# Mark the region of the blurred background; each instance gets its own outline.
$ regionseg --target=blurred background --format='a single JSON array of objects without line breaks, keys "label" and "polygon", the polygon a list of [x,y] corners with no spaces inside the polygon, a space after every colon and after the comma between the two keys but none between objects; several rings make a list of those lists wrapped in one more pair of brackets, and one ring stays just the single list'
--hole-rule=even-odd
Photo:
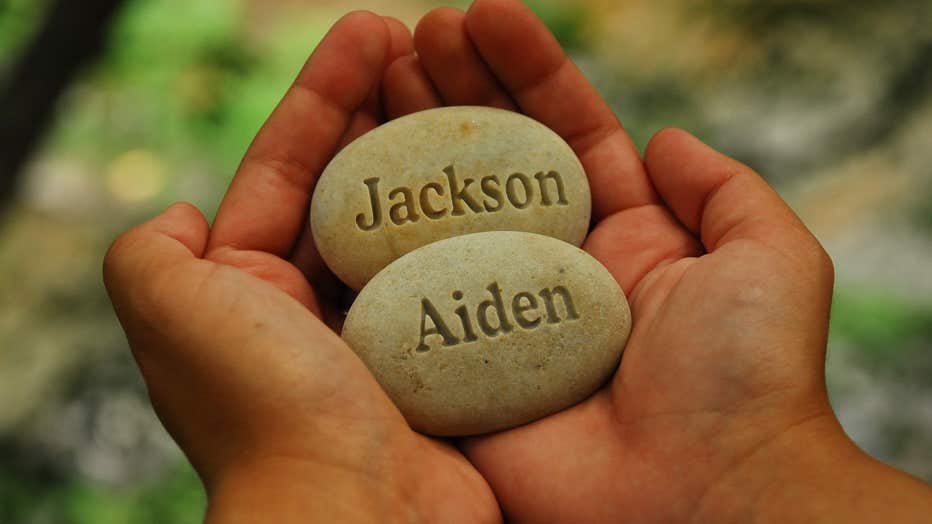
[{"label": "blurred background", "polygon": [[[155,418],[101,283],[101,256],[117,233],[178,200],[189,200],[212,216],[245,148],[317,42],[336,19],[350,9],[364,8],[398,17],[411,25],[437,2],[426,0],[0,0],[0,523],[199,523],[206,503],[196,476]],[[832,400],[849,434],[869,453],[931,482],[932,474],[932,2],[916,0],[625,0],[529,1],[616,110],[640,147],[662,126],[681,126],[762,172],[812,228],[836,260],[837,282],[827,370]]]}]

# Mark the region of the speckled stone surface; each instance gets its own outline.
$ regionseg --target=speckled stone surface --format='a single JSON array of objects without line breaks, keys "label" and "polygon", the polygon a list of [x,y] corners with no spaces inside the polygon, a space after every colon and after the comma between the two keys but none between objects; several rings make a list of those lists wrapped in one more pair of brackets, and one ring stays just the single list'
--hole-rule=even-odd
[{"label": "speckled stone surface", "polygon": [[447,107],[420,112],[391,121],[358,138],[334,157],[317,182],[310,212],[311,228],[318,250],[330,269],[350,287],[359,290],[372,276],[401,255],[436,240],[481,231],[512,230],[539,233],[581,246],[590,221],[591,197],[584,170],[571,148],[549,128],[523,115],[509,111],[480,107]]},{"label": "speckled stone surface", "polygon": [[442,240],[406,254],[374,277],[358,296],[346,318],[342,336],[373,373],[415,430],[434,435],[468,435],[500,430],[527,423],[580,402],[593,393],[616,369],[632,325],[625,295],[609,272],[596,260],[577,247],[549,237],[521,232],[484,232]]}]

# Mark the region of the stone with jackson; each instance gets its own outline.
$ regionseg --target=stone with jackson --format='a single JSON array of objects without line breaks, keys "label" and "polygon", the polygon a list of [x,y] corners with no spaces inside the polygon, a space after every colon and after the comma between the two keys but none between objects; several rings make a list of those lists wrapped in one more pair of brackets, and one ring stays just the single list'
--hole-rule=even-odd
[{"label": "stone with jackson", "polygon": [[521,114],[493,108],[460,106],[432,109],[393,120],[356,139],[333,158],[317,182],[310,211],[311,228],[318,251],[331,270],[350,287],[360,290],[371,277],[401,255],[437,240],[475,232],[509,230],[539,233],[581,246],[589,225],[591,206],[590,192],[583,167],[570,147],[549,128]]},{"label": "stone with jackson", "polygon": [[376,275],[360,293],[345,319],[342,337],[361,358],[415,430],[434,435],[470,435],[505,429],[533,421],[578,403],[593,393],[616,370],[632,323],[625,295],[610,273],[586,252],[566,242],[533,233],[501,231],[469,234],[435,242],[404,255]]}]

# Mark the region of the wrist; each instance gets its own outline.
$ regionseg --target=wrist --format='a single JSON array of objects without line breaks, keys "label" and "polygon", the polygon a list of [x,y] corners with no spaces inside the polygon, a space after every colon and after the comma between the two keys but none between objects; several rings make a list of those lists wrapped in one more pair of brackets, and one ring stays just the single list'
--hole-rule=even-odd
[{"label": "wrist", "polygon": [[717,522],[780,521],[778,517],[788,509],[787,504],[795,505],[795,509],[811,517],[810,511],[799,506],[825,499],[825,494],[820,491],[831,484],[831,476],[838,473],[839,465],[851,465],[864,459],[844,434],[833,414],[828,411],[811,415],[781,429],[754,446],[710,488],[701,509],[709,512],[710,518],[699,519]]},{"label": "wrist", "polygon": [[708,491],[700,506],[697,520],[704,522],[875,522],[882,518],[887,522],[906,522],[919,511],[932,512],[932,489],[921,482],[881,463],[860,450],[846,435],[833,413],[827,408],[787,427],[751,450]]},{"label": "wrist", "polygon": [[411,521],[416,512],[397,485],[391,481],[391,475],[379,475],[345,466],[304,459],[274,458],[230,468],[205,485],[208,497],[207,523],[309,522],[378,522]]}]

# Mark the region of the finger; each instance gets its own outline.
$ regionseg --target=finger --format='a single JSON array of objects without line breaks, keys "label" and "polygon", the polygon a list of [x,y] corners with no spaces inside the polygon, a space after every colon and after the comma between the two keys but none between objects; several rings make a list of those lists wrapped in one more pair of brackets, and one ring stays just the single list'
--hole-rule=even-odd
[{"label": "finger", "polygon": [[389,53],[390,61],[402,56],[413,54],[415,50],[412,34],[410,30],[405,23],[396,18],[387,16],[383,18],[389,30],[390,38],[390,51]]},{"label": "finger", "polygon": [[446,7],[433,10],[423,17],[415,31],[415,45],[421,62],[444,102],[448,105],[481,105],[514,110],[515,105],[478,54],[466,30],[464,13],[458,9]]},{"label": "finger", "polygon": [[302,304],[315,315],[322,318],[324,313],[318,294],[319,290],[311,285],[300,270],[290,263],[275,255],[263,251],[253,250],[219,249],[209,254],[209,260],[215,263],[233,267],[260,279],[283,291]]},{"label": "finger", "polygon": [[800,242],[813,243],[814,239],[799,219],[775,191],[750,168],[710,148],[688,133],[677,129],[666,129],[656,134],[649,143],[645,155],[646,164],[652,180],[663,199],[681,223],[700,239],[707,250],[713,252],[729,242],[740,239],[751,239],[791,253],[799,249]]},{"label": "finger", "polygon": [[[354,114],[348,127],[338,145],[337,150],[341,149],[362,135],[378,126],[385,118],[385,112],[381,97],[381,85],[383,80],[380,76],[373,84],[365,102],[360,109]],[[414,50],[413,38],[410,31],[404,23],[392,17],[383,17],[389,32],[389,48],[385,61],[386,68],[400,57],[413,54]]]},{"label": "finger", "polygon": [[[105,257],[104,272],[106,285],[145,380],[153,403],[167,429],[183,445],[201,473],[210,476],[221,462],[228,463],[234,447],[241,459],[243,450],[255,448],[255,434],[250,427],[283,429],[268,442],[276,449],[298,449],[285,443],[292,434],[306,440],[308,428],[321,429],[314,421],[331,415],[331,408],[317,409],[331,401],[335,391],[354,391],[342,405],[350,406],[357,401],[370,413],[401,420],[364,366],[345,344],[294,300],[284,299],[280,291],[248,274],[201,258],[208,242],[208,224],[202,215],[190,205],[176,205],[155,219],[119,237]],[[314,398],[307,410],[296,413],[293,407]],[[214,437],[220,429],[225,433],[221,443]],[[247,420],[255,424],[228,423]]]},{"label": "finger", "polygon": [[[290,260],[314,286],[319,295],[326,298],[335,297],[341,291],[336,280],[328,270],[314,244],[309,225],[305,219],[304,229],[290,256]],[[380,97],[382,79],[376,79],[363,105],[353,116],[336,149],[341,149],[360,136],[378,126],[384,119],[384,108]],[[392,17],[383,17],[389,33],[389,49],[386,56],[385,64],[390,64],[402,56],[411,55],[414,51],[413,39],[410,31],[404,23]]]},{"label": "finger", "polygon": [[[162,284],[177,289],[191,287],[191,283],[177,282],[160,282],[159,278],[172,280],[164,275],[183,275],[179,278],[196,281],[212,271],[219,264],[231,266],[267,282],[288,294],[320,317],[321,312],[313,291],[299,271],[279,258],[265,252],[228,249],[215,251],[210,261],[204,260],[208,244],[209,228],[207,221],[198,209],[188,203],[179,203],[172,206],[159,216],[127,232],[114,242],[104,260],[104,280],[119,315],[121,304],[142,303],[127,310],[143,310],[150,309],[151,290]],[[171,271],[174,267],[185,265],[193,269],[189,272]]]},{"label": "finger", "polygon": [[383,72],[390,45],[389,30],[381,17],[368,12],[353,12],[337,22],[311,56],[293,85],[260,131],[247,153],[219,209],[210,238],[208,252],[223,247],[266,252],[283,257],[289,253],[303,228],[314,182],[334,151],[350,123],[352,116],[363,104]]},{"label": "finger", "polygon": [[[339,282],[326,267],[314,243],[309,224],[305,220],[305,227],[290,257],[290,261],[303,274],[307,281],[313,283],[317,298],[329,304],[338,301],[343,289]],[[381,98],[381,89],[382,79],[377,79],[361,108],[354,114],[336,149],[341,149],[362,135],[378,126],[384,119],[385,110]],[[413,39],[410,31],[404,23],[392,17],[383,17],[389,32],[389,50],[384,63],[391,64],[400,57],[413,54],[414,50]],[[321,307],[321,317],[332,326],[342,320],[336,307]]]},{"label": "finger", "polygon": [[667,209],[659,205],[631,207],[618,212],[601,221],[586,239],[583,248],[606,267],[622,288],[635,311],[635,290],[649,272],[672,261],[701,254],[701,247],[696,239],[683,228]]},{"label": "finger", "polygon": [[387,119],[393,119],[416,112],[438,107],[442,105],[442,101],[431,81],[424,70],[418,57],[412,54],[400,58],[391,64],[386,72],[383,82],[383,97]]},{"label": "finger", "polygon": [[290,259],[290,266],[300,275],[300,281],[313,286],[313,301],[310,308],[312,312],[338,333],[344,312],[342,311],[341,298],[347,289],[329,269],[324,262],[317,249],[308,223]]},{"label": "finger", "polygon": [[565,53],[555,38],[531,10],[516,0],[476,0],[466,15],[466,27],[482,58],[524,113],[550,127],[569,143],[584,165],[592,190],[594,215],[598,221],[622,209],[655,203],[659,201],[646,176],[637,150],[611,109]]},{"label": "finger", "polygon": [[149,285],[151,275],[159,273],[170,267],[186,263],[195,263],[204,255],[209,233],[208,223],[202,214],[193,205],[180,203],[171,206],[160,215],[120,236],[111,246],[104,259],[103,270],[104,282],[121,322],[130,321],[131,311],[136,309],[134,302],[140,288]]}]

